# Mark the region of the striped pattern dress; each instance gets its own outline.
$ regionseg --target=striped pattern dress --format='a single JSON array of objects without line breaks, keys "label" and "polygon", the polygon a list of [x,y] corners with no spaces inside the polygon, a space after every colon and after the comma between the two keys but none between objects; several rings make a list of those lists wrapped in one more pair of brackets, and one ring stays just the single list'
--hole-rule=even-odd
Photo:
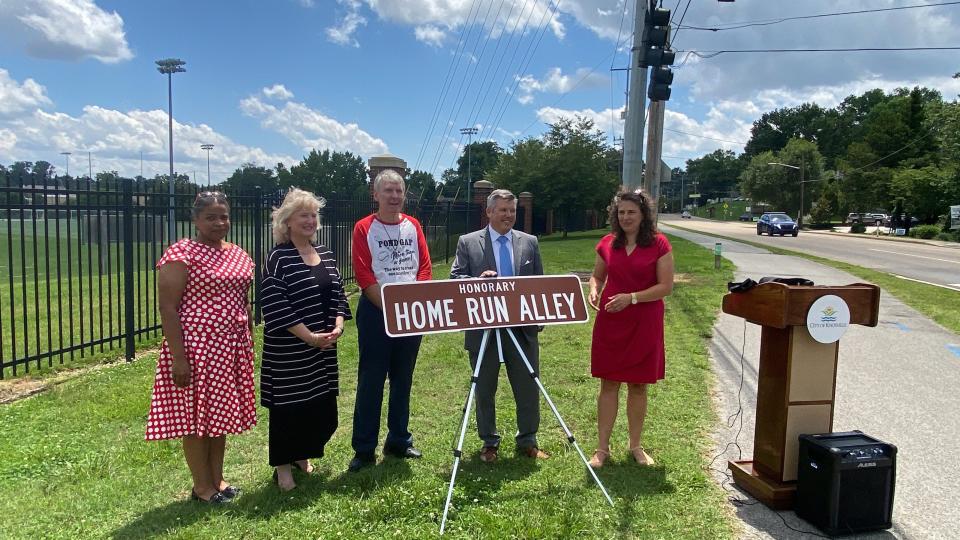
[{"label": "striped pattern dress", "polygon": [[262,307],[264,330],[261,376],[261,404],[270,410],[270,464],[276,466],[298,460],[322,456],[324,446],[337,427],[336,398],[339,392],[337,353],[336,346],[326,349],[313,348],[287,330],[301,322],[312,332],[329,332],[334,329],[337,317],[351,318],[350,310],[332,251],[321,245],[314,245],[320,258],[320,264],[313,267],[306,265],[293,243],[278,244],[268,255],[262,286]]}]

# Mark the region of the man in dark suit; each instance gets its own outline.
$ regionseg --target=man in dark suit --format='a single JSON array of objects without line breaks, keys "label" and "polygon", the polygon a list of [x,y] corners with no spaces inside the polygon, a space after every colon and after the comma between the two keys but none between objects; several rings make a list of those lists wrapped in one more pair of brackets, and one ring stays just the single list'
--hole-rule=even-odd
[{"label": "man in dark suit", "polygon": [[[457,279],[543,275],[543,270],[537,237],[513,229],[516,219],[517,199],[509,190],[494,190],[488,197],[486,213],[490,223],[487,227],[460,237],[451,271],[451,279]],[[508,378],[514,394],[517,421],[516,448],[521,455],[543,459],[550,456],[539,448],[536,436],[540,421],[538,388],[505,330],[498,330],[501,334],[501,340]],[[492,334],[488,341],[477,384],[477,417],[478,433],[483,442],[480,458],[485,462],[496,462],[501,437],[496,428],[495,398],[499,371],[499,359],[496,336]],[[539,372],[538,326],[533,326],[513,327],[513,332],[534,370]],[[483,330],[465,331],[465,348],[468,350],[473,370],[476,366]]]}]

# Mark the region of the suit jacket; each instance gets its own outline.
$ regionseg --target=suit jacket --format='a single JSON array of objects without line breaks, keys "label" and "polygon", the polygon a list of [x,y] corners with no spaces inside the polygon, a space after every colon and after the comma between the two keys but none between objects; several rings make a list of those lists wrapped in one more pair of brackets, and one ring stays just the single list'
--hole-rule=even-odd
[{"label": "suit jacket", "polygon": [[[483,229],[463,235],[459,239],[456,251],[456,256],[451,268],[450,279],[476,278],[486,270],[497,271],[494,249],[487,226]],[[543,267],[537,237],[513,229],[513,248],[514,276],[522,276],[543,275]],[[474,352],[479,352],[483,330],[467,330],[465,334],[465,349]],[[518,327],[523,335],[517,335],[518,341],[522,342],[524,335],[529,343],[535,343],[540,327],[533,325]]]}]

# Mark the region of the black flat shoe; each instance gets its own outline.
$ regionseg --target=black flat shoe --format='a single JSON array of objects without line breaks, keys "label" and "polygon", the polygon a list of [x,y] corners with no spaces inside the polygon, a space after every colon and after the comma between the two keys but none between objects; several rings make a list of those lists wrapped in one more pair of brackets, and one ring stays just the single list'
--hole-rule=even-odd
[{"label": "black flat shoe", "polygon": [[197,495],[195,491],[191,490],[191,498],[192,500],[212,505],[220,505],[228,503],[230,500],[230,498],[226,497],[223,493],[219,491],[215,493],[208,499],[204,499]]},{"label": "black flat shoe", "polygon": [[376,459],[372,453],[368,455],[364,454],[364,455],[357,453],[349,463],[348,468],[348,472],[356,472],[375,463]]},{"label": "black flat shoe", "polygon": [[410,446],[401,449],[388,446],[385,445],[383,449],[384,454],[403,459],[418,459],[422,457],[422,452],[418,449],[412,446]]},{"label": "black flat shoe", "polygon": [[241,494],[241,489],[232,485],[228,485],[228,486],[219,492],[229,500],[231,500],[237,497]]}]

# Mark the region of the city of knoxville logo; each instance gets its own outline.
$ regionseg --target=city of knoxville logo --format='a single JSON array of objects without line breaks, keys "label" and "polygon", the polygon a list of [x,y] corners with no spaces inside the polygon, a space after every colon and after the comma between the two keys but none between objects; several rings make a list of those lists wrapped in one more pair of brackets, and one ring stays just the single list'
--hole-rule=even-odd
[{"label": "city of knoxville logo", "polygon": [[821,318],[821,322],[836,322],[837,318],[836,315],[838,311],[831,306],[827,306],[826,308],[821,311],[822,315]]}]

